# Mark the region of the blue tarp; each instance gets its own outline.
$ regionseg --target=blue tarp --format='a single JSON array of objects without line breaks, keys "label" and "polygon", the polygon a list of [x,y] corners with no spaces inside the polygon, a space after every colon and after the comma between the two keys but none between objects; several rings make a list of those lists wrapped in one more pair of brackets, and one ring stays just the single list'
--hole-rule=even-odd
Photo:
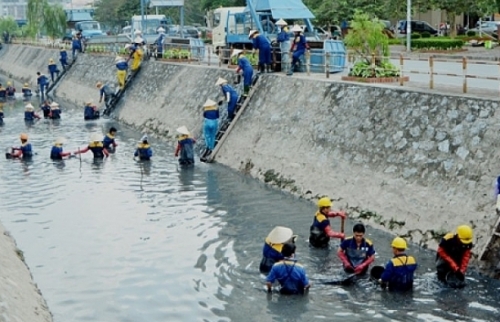
[{"label": "blue tarp", "polygon": [[71,12],[68,16],[68,21],[72,21],[76,22],[83,21],[92,21],[93,19],[90,14],[89,12]]},{"label": "blue tarp", "polygon": [[[257,12],[264,11],[271,11],[273,18],[277,20],[282,19],[286,20],[289,19],[314,19],[315,17],[309,9],[305,5],[301,0],[251,0],[254,8]],[[245,11],[249,11],[248,6]]]}]

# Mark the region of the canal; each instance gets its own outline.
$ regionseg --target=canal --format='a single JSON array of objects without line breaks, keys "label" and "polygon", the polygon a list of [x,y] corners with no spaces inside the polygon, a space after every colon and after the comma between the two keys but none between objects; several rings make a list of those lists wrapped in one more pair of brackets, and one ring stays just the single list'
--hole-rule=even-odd
[{"label": "canal", "polygon": [[[5,105],[5,125],[0,128],[0,148],[18,145],[20,132],[28,133],[36,155],[30,162],[2,159],[0,178],[0,219],[24,253],[27,263],[57,322],[84,321],[304,321],[341,319],[345,321],[499,321],[500,283],[471,273],[468,277],[468,286],[462,290],[443,289],[433,277],[433,253],[412,245],[409,252],[417,257],[420,265],[413,294],[388,294],[364,279],[349,287],[325,285],[320,281],[336,276],[340,268],[333,242],[331,251],[310,249],[306,240],[315,209],[313,204],[268,187],[257,181],[220,165],[198,163],[194,169],[180,170],[173,155],[174,145],[151,139],[154,155],[152,163],[139,163],[133,159],[134,148],[142,134],[112,120],[83,121],[83,110],[60,103],[63,110],[62,120],[57,123],[43,119],[28,127],[23,120],[23,102],[16,102]],[[307,296],[289,297],[266,293],[258,270],[264,238],[275,225],[289,226],[299,235],[297,256],[306,269],[313,285]],[[86,146],[91,133],[105,134],[112,125],[118,129],[118,151],[103,162],[95,163],[90,153],[59,162],[50,161],[49,154],[53,141],[60,136],[66,137],[65,151],[75,151]],[[381,265],[390,258],[390,235],[368,228],[368,237],[374,241],[377,252],[377,264]]]}]

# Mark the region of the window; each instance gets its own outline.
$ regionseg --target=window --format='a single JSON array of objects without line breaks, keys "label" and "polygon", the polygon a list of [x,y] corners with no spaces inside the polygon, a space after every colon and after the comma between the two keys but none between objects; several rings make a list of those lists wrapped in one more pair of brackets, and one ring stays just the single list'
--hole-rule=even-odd
[{"label": "window", "polygon": [[219,11],[218,13],[214,13],[213,16],[213,27],[216,27],[220,25],[221,19],[221,14]]}]

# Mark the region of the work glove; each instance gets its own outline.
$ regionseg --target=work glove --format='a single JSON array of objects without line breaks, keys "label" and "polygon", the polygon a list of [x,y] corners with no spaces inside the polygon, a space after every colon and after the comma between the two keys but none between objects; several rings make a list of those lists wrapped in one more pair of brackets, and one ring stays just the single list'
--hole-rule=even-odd
[{"label": "work glove", "polygon": [[332,211],[327,214],[328,217],[341,217],[343,219],[347,218],[346,217],[346,213],[343,211]]},{"label": "work glove", "polygon": [[356,275],[357,273],[357,275],[362,273],[365,268],[365,266],[366,265],[362,264],[360,265],[356,267],[355,267],[354,272]]},{"label": "work glove", "polygon": [[345,269],[352,269],[353,271],[353,268],[350,262],[349,261],[347,256],[343,251],[339,251],[338,254],[338,255],[342,262]]}]

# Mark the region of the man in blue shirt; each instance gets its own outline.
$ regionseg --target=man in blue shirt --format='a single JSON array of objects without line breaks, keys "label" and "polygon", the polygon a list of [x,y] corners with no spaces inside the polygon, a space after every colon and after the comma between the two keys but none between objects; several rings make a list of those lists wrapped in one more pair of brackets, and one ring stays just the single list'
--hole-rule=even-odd
[{"label": "man in blue shirt", "polygon": [[44,100],[44,94],[46,89],[48,88],[49,82],[48,78],[44,75],[39,72],[37,72],[37,83],[39,87],[42,100]]},{"label": "man in blue shirt", "polygon": [[309,49],[305,36],[302,33],[302,28],[296,24],[291,31],[294,32],[294,38],[291,47],[291,52],[293,53],[291,67],[287,74],[288,75],[293,75],[293,72],[296,66],[299,62],[301,57],[305,54],[306,49]]},{"label": "man in blue shirt", "polygon": [[405,252],[407,245],[406,241],[400,237],[396,237],[393,241],[391,245],[393,249],[394,258],[393,258],[387,263],[384,271],[379,281],[383,287],[388,286],[389,291],[408,291],[413,288],[414,273],[417,268],[417,264],[414,257],[406,255]]},{"label": "man in blue shirt", "polygon": [[281,57],[281,69],[283,72],[287,72],[289,68],[290,58],[290,51],[291,45],[287,22],[282,19],[278,20],[275,24],[281,28],[281,30],[277,36],[277,41],[280,45]]},{"label": "man in blue shirt", "polygon": [[287,295],[303,294],[305,290],[310,289],[310,284],[305,271],[302,265],[298,264],[294,257],[296,246],[293,244],[284,244],[281,252],[284,258],[283,260],[273,265],[269,274],[266,279],[266,285],[269,293],[271,292],[273,283],[277,280],[281,284],[280,293]]},{"label": "man in blue shirt", "polygon": [[99,102],[100,104],[103,100],[104,99],[105,106],[108,107],[112,99],[115,94],[111,88],[110,87],[110,86],[101,82],[97,82],[96,86],[100,91],[99,98]]},{"label": "man in blue shirt", "polygon": [[152,156],[153,156],[153,152],[148,142],[148,138],[145,134],[141,139],[139,144],[138,145],[134,154],[134,157],[139,157],[139,160],[144,161],[149,161]]},{"label": "man in blue shirt", "polygon": [[317,204],[318,210],[315,214],[312,225],[310,227],[310,233],[309,242],[311,246],[318,248],[327,248],[329,245],[330,238],[338,238],[342,239],[345,237],[344,233],[338,232],[333,231],[330,224],[329,217],[340,217],[345,220],[346,214],[342,211],[331,211],[332,203],[328,197],[324,197],[319,199]]},{"label": "man in blue shirt", "polygon": [[221,87],[222,92],[227,102],[228,116],[228,120],[231,121],[234,117],[238,100],[239,98],[238,94],[234,88],[233,88],[229,85],[227,80],[222,78],[219,78],[216,83],[216,86],[220,85]]},{"label": "man in blue shirt", "polygon": [[368,269],[370,264],[375,260],[375,251],[372,242],[364,237],[365,233],[365,226],[360,223],[353,226],[353,236],[347,238],[341,243],[337,253],[342,262],[343,262],[344,270],[349,273],[354,273],[358,275],[365,274]]},{"label": "man in blue shirt", "polygon": [[253,73],[253,68],[250,62],[244,55],[243,51],[241,50],[235,49],[232,54],[231,57],[237,56],[237,61],[238,67],[236,68],[236,72],[238,75],[241,70],[243,74],[244,90],[243,96],[246,97],[248,96],[252,83]]},{"label": "man in blue shirt", "polygon": [[260,264],[259,269],[261,273],[268,274],[274,264],[279,261],[284,259],[282,252],[284,245],[288,243],[294,244],[296,236],[297,235],[293,235],[293,230],[287,227],[277,226],[269,233],[265,240],[265,243],[263,249],[263,257]]},{"label": "man in blue shirt", "polygon": [[[251,30],[249,34],[249,39],[252,39],[253,44],[253,48],[258,50],[259,59],[258,66],[259,73],[263,73],[265,71],[268,73],[272,71],[270,70],[271,66],[271,45],[268,39],[264,35],[260,35],[257,30]],[[265,66],[265,70],[264,69]]]}]

